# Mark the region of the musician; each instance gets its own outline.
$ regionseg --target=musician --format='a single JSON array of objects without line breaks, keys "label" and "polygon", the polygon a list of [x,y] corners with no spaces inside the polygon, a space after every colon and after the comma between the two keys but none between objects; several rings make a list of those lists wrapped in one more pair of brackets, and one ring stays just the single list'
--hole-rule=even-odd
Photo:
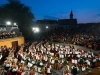
[{"label": "musician", "polygon": [[82,72],[86,71],[86,68],[83,64],[81,71],[82,69]]},{"label": "musician", "polygon": [[16,75],[17,73],[18,67],[15,63],[12,67],[12,75]]},{"label": "musician", "polygon": [[0,60],[1,60],[3,56],[2,57],[2,53],[0,53]]},{"label": "musician", "polygon": [[72,71],[73,75],[76,75],[79,71],[79,69],[77,65],[73,65],[72,67]]},{"label": "musician", "polygon": [[60,68],[60,64],[58,58],[56,58],[54,64],[54,69],[59,70]]},{"label": "musician", "polygon": [[51,75],[51,70],[52,68],[50,62],[47,62],[46,67],[46,75]]},{"label": "musician", "polygon": [[64,70],[63,75],[72,75],[70,69],[69,71],[69,67],[67,66],[65,66],[65,72]]}]

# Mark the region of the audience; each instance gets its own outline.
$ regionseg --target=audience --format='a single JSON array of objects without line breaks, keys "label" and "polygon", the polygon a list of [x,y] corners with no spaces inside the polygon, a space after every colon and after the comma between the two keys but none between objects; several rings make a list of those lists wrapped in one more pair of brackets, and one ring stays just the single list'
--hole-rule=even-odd
[{"label": "audience", "polygon": [[[51,75],[53,71],[53,69],[60,70],[58,69],[64,68],[63,74],[65,75],[67,74],[71,75],[72,74],[74,75],[79,73],[87,71],[98,66],[98,65],[95,64],[100,61],[100,55],[96,55],[92,52],[90,50],[86,51],[79,49],[77,49],[73,46],[67,45],[51,44],[51,46],[48,42],[44,43],[43,41],[39,42],[33,42],[32,44],[28,43],[27,43],[23,45],[18,48],[8,48],[5,46],[0,48],[1,49],[1,53],[2,55],[1,60],[5,61],[4,62],[3,66],[6,71],[8,75],[26,75],[24,74],[29,75],[37,75],[35,74],[42,75]],[[6,54],[6,58],[4,55],[5,53],[3,52],[7,52]],[[16,53],[13,52],[17,51],[16,52]]]},{"label": "audience", "polygon": [[83,29],[81,26],[80,29],[76,28],[65,28],[67,29],[63,28],[58,29],[60,28],[56,28],[56,30],[52,31],[51,32],[51,36],[47,38],[50,40],[50,41],[64,43],[70,43],[83,46],[93,49],[97,50],[98,48],[99,50],[99,43],[98,42],[100,41],[98,41],[100,37],[99,38],[99,34],[97,30],[94,31],[95,27],[91,26],[87,26],[85,27],[84,25]]},{"label": "audience", "polygon": [[[82,72],[85,72],[97,67],[100,67],[100,54],[95,55],[90,49],[98,49],[98,45],[96,42],[98,41],[99,37],[96,32],[94,33],[90,33],[94,31],[93,30],[91,31],[92,28],[90,27],[89,29],[85,30],[85,28],[82,28],[76,31],[77,30],[73,30],[73,28],[66,28],[68,29],[62,28],[57,28],[56,30],[52,31],[50,36],[51,37],[47,38],[47,41],[43,41],[30,43],[26,43],[22,45],[19,47],[7,48],[7,46],[1,46],[0,49],[0,61],[2,61],[1,64],[3,63],[3,67],[8,75],[51,75],[54,71],[55,70],[59,70],[63,68],[64,69],[62,74],[65,75],[76,75]],[[88,51],[82,50],[83,49],[78,49],[73,46],[69,45],[53,44],[49,44],[48,39],[51,42],[65,43],[68,41],[73,43],[74,44],[88,47],[89,48],[90,48]],[[10,38],[15,37],[17,36],[15,32],[8,33],[4,32],[0,34],[0,39]]]},{"label": "audience", "polygon": [[7,33],[9,32],[4,32],[0,33],[0,39],[4,39],[9,38],[17,37],[17,34],[13,31],[14,32],[11,32]]}]

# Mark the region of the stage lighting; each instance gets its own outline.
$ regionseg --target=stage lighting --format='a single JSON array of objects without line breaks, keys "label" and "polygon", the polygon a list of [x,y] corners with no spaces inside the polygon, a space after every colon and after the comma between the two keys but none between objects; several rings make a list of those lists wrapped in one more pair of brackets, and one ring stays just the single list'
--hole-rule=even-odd
[{"label": "stage lighting", "polygon": [[39,28],[35,27],[32,28],[32,29],[34,33],[37,33],[41,30]]},{"label": "stage lighting", "polygon": [[11,22],[9,21],[5,23],[8,25],[11,25]]}]

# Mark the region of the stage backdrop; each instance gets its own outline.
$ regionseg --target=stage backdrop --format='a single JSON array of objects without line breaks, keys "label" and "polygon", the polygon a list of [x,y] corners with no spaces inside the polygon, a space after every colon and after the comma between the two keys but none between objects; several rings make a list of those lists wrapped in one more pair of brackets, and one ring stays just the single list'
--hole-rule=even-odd
[{"label": "stage backdrop", "polygon": [[17,37],[15,38],[3,39],[0,40],[0,46],[2,46],[6,45],[7,47],[11,47],[18,46],[19,44],[19,46],[23,44],[24,44],[24,37]]}]

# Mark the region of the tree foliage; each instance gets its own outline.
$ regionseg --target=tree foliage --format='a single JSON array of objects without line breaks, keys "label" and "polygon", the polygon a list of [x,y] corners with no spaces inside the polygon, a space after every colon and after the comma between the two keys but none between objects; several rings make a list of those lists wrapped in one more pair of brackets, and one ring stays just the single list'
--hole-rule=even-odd
[{"label": "tree foliage", "polygon": [[6,21],[9,20],[13,22],[15,22],[20,26],[29,26],[32,22],[34,18],[34,16],[32,12],[31,11],[30,7],[25,5],[20,2],[20,0],[8,0],[8,3],[0,6],[0,18],[1,18]]},{"label": "tree foliage", "polygon": [[25,34],[27,33],[25,32],[28,32],[30,34],[31,34],[31,29],[30,28],[33,22],[34,16],[35,15],[31,12],[31,8],[28,6],[27,6],[20,2],[20,0],[6,0],[9,2],[6,4],[4,4],[0,6],[0,19],[4,20],[5,21],[11,21],[12,23],[16,22],[22,32],[23,32],[24,36],[30,36]]}]

